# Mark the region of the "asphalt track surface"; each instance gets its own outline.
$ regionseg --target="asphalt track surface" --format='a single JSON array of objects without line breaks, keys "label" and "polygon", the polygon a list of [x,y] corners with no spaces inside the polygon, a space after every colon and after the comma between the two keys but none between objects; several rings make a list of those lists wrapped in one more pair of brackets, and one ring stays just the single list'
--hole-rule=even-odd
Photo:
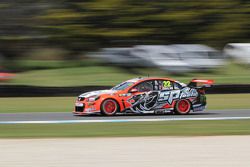
[{"label": "asphalt track surface", "polygon": [[75,124],[78,121],[103,121],[107,120],[116,121],[129,120],[143,120],[147,121],[152,120],[156,120],[156,121],[161,119],[168,120],[170,119],[175,120],[189,120],[195,119],[200,120],[204,119],[204,120],[208,119],[214,120],[219,119],[217,120],[224,119],[250,119],[250,109],[233,109],[231,110],[210,110],[203,112],[191,113],[188,115],[174,115],[170,114],[160,115],[120,115],[108,117],[106,116],[99,116],[95,115],[89,116],[75,116],[70,112],[67,113],[63,112],[54,112],[22,113],[4,113],[0,114],[0,123],[2,123],[10,121],[63,121],[72,121],[76,121]]}]

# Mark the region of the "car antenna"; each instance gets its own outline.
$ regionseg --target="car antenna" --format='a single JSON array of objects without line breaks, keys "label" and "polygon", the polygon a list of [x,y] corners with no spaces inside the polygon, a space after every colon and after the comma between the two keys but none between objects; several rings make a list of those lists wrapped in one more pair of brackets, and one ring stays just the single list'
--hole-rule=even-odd
[{"label": "car antenna", "polygon": [[148,73],[148,77],[149,79],[149,75]]}]

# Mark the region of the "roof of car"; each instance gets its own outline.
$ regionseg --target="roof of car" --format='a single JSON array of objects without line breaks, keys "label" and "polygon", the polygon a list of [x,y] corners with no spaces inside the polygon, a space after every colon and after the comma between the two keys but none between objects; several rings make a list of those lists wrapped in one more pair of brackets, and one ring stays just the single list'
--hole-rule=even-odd
[{"label": "roof of car", "polygon": [[176,81],[176,80],[170,78],[156,77],[137,77],[139,78],[134,78],[127,81],[128,82],[138,82],[150,80],[163,80]]}]

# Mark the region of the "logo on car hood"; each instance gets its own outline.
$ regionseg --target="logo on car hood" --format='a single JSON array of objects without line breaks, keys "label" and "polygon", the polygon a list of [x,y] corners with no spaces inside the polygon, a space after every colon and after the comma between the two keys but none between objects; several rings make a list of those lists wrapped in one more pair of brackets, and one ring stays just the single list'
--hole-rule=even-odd
[{"label": "logo on car hood", "polygon": [[84,93],[79,96],[79,97],[83,97],[87,98],[92,96],[96,96],[104,94],[111,94],[116,92],[116,90],[99,90],[97,91],[93,91]]}]

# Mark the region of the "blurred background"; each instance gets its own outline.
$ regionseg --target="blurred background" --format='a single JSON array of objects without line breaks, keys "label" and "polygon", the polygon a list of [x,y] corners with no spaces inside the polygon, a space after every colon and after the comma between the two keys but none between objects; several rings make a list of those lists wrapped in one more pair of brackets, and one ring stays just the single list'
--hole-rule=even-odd
[{"label": "blurred background", "polygon": [[249,68],[250,60],[250,23],[249,19],[250,13],[250,2],[241,0],[209,0],[205,1],[181,0],[157,0],[153,1],[147,0],[50,0],[1,0],[0,5],[0,84],[49,86],[113,85],[130,78],[141,76],[157,76],[172,77],[187,83],[191,78],[200,78],[213,79],[219,84],[244,83],[250,83],[250,72]]}]

